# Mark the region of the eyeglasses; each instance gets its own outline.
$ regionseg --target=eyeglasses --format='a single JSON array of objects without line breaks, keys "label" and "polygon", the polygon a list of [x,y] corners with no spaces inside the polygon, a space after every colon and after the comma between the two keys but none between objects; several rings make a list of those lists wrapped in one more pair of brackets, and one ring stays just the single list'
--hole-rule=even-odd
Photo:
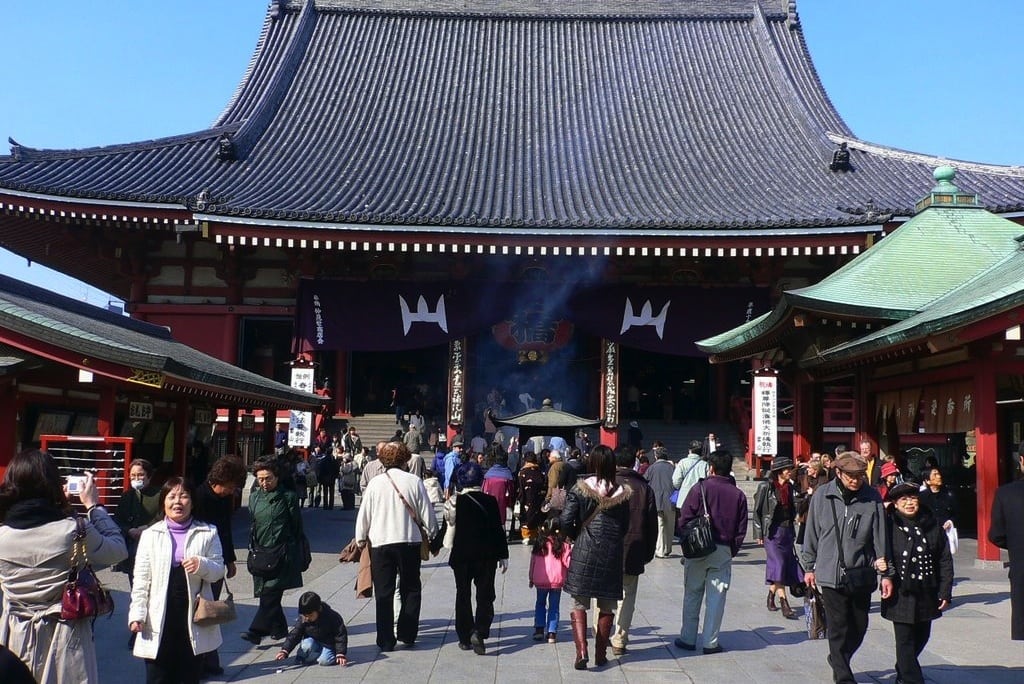
[{"label": "eyeglasses", "polygon": [[860,472],[851,473],[843,470],[838,470],[839,474],[844,477],[850,480],[857,480],[863,477],[864,473]]}]

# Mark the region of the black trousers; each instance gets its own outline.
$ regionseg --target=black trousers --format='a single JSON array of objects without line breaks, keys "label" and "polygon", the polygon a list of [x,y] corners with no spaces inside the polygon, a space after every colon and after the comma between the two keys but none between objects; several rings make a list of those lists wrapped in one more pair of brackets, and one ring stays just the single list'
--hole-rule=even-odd
[{"label": "black trousers", "polygon": [[343,510],[353,510],[355,507],[355,491],[351,489],[342,489],[340,492],[341,504]]},{"label": "black trousers", "polygon": [[833,681],[839,684],[855,684],[855,679],[850,664],[852,657],[862,643],[867,630],[869,612],[871,597],[870,593],[856,594],[848,594],[844,591],[822,586],[822,598],[827,620],[827,633],[829,644],[829,660],[833,673]]},{"label": "black trousers", "polygon": [[273,636],[277,637],[288,633],[288,624],[281,603],[284,590],[264,590],[259,598],[259,603],[257,611],[253,618],[248,631],[253,634],[261,636]]},{"label": "black trousers", "polygon": [[1024,576],[1019,577],[1010,577],[1010,584],[1011,616],[1011,640],[1015,640],[1020,641],[1024,640]]},{"label": "black trousers", "polygon": [[[494,617],[495,581],[497,560],[478,559],[452,566],[455,578],[456,589],[455,604],[455,626],[459,641],[463,643],[469,643],[472,632],[476,631],[479,637],[483,639],[489,638],[489,632]],[[476,610],[474,615],[472,600],[472,587],[475,583],[476,589]]]},{"label": "black trousers", "polygon": [[147,684],[199,684],[203,661],[193,653],[190,637],[190,630],[188,618],[188,590],[184,570],[180,565],[171,569],[168,584],[164,624],[156,659],[145,659],[146,678]]},{"label": "black trousers", "polygon": [[333,481],[325,484],[320,484],[319,487],[323,508],[331,511],[334,507],[334,500],[335,494]]},{"label": "black trousers", "polygon": [[402,543],[371,547],[371,574],[376,603],[376,643],[380,649],[391,650],[396,644],[395,620],[393,603],[397,577],[401,578],[398,584],[401,606],[397,622],[397,640],[407,644],[415,643],[418,633],[418,627],[421,604],[420,543]]},{"label": "black trousers", "polygon": [[931,621],[916,623],[893,622],[896,656],[896,664],[898,680],[905,684],[924,684],[925,680],[918,659],[929,639],[931,630]]}]

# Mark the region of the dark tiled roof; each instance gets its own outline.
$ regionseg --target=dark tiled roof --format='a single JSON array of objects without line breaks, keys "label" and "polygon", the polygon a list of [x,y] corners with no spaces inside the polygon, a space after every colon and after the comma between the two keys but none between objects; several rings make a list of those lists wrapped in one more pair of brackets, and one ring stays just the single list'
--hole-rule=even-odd
[{"label": "dark tiled roof", "polygon": [[235,397],[239,404],[262,405],[285,408],[317,407],[321,403],[319,398],[213,358],[175,340],[167,329],[123,316],[5,276],[0,276],[0,328],[13,331],[87,357],[139,370],[160,372],[167,376],[171,384],[182,382],[220,394]]},{"label": "dark tiled roof", "polygon": [[[47,151],[15,146],[11,157],[0,157],[0,188],[99,199],[182,203],[195,208],[201,191],[212,197],[205,214],[332,223],[571,228],[747,229],[877,224],[888,214],[909,215],[940,160],[858,141],[833,108],[813,69],[797,18],[781,0],[512,1],[508,0],[333,0],[328,2],[271,4],[256,53],[232,100],[210,130],[168,139],[91,150]],[[955,163],[961,187],[979,193],[985,206],[996,211],[1024,210],[1024,168]],[[850,144],[852,171],[829,171],[832,152],[841,140]],[[237,160],[218,160],[218,140],[232,135]]]}]

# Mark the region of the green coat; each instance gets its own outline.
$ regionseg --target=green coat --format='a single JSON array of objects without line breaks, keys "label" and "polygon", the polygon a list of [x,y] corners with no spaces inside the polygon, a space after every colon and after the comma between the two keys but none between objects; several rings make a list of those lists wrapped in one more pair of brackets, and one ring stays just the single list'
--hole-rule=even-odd
[{"label": "green coat", "polygon": [[279,488],[267,493],[258,488],[250,494],[249,507],[251,519],[251,537],[260,547],[269,547],[284,543],[288,546],[284,570],[279,576],[272,578],[253,577],[255,597],[261,596],[264,591],[281,591],[302,586],[300,540],[302,532],[302,521],[296,493],[291,490]]}]

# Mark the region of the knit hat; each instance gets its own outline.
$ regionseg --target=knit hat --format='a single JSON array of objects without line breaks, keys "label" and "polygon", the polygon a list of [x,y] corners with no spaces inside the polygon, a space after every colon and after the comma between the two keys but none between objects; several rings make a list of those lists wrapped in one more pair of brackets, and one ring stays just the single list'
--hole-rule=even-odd
[{"label": "knit hat", "polygon": [[484,474],[480,465],[473,461],[470,461],[456,468],[455,475],[456,485],[459,490],[469,487],[478,487],[482,485],[484,478]]},{"label": "knit hat", "polygon": [[899,470],[895,463],[887,462],[882,465],[880,472],[882,478],[892,475],[899,475]]}]

